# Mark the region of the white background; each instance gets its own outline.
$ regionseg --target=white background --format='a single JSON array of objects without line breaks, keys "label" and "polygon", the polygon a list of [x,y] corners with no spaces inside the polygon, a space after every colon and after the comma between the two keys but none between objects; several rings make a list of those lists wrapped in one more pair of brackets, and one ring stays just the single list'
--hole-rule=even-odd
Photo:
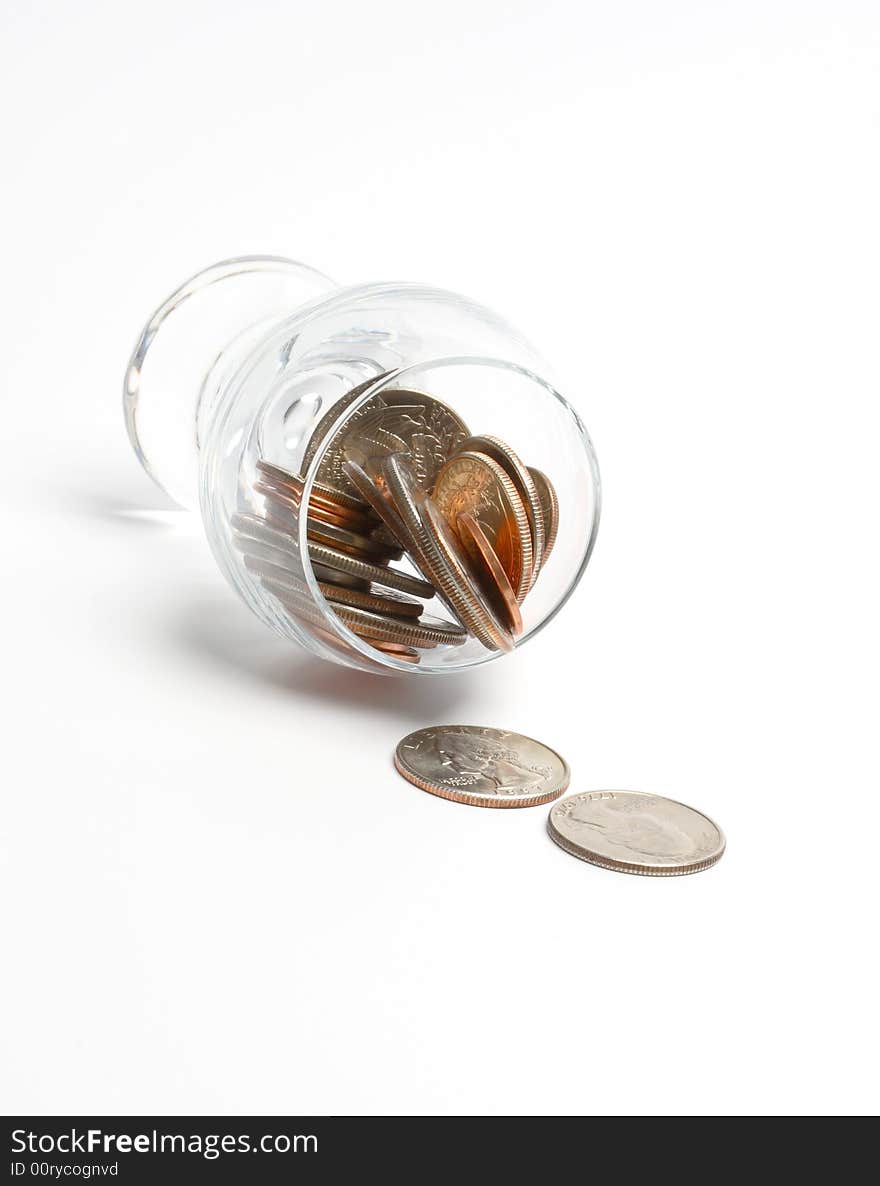
[{"label": "white background", "polygon": [[[880,272],[880,12],[874,2],[466,2],[5,3],[0,31],[2,556],[2,1110],[46,1112],[859,1112],[877,1110],[878,562],[878,276]],[[360,676],[299,656],[252,619],[219,577],[196,519],[173,510],[140,470],[124,435],[119,392],[127,355],[146,315],[180,280],[216,259],[255,251],[299,257],[344,281],[414,278],[469,293],[518,323],[556,365],[593,435],[604,476],[605,512],[593,563],[568,609],[525,651],[478,674],[418,684]],[[519,729],[546,740],[570,759],[574,790],[627,786],[681,798],[715,816],[729,836],[725,860],[703,876],[660,880],[613,875],[568,858],[544,836],[545,809],[498,813],[455,806],[410,788],[391,769],[393,745],[407,730],[450,719]]]}]

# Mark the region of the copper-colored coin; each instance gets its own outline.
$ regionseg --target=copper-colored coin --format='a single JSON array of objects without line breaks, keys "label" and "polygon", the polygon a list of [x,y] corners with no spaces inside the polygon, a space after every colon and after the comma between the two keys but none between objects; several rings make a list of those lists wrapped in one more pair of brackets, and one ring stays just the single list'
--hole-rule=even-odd
[{"label": "copper-colored coin", "polygon": [[[367,509],[361,500],[347,493],[335,490],[316,481],[312,486],[311,500],[323,502],[329,509],[346,508],[356,512],[363,512]],[[295,474],[262,459],[257,464],[257,468],[264,478],[282,490],[286,489],[299,497],[304,489],[305,481],[301,475]]]},{"label": "copper-colored coin", "polygon": [[317,471],[319,479],[326,484],[356,494],[344,471],[344,461],[350,460],[369,468],[369,462],[379,460],[395,452],[408,452],[418,482],[425,490],[430,489],[439,469],[469,435],[469,430],[452,409],[433,397],[419,391],[396,389],[376,393],[337,429],[332,429],[332,438]]},{"label": "copper-colored coin", "polygon": [[543,567],[551,552],[557,537],[560,514],[560,508],[558,499],[554,486],[548,477],[541,471],[533,467],[528,468],[535,484],[542,505],[546,532],[545,537],[544,552],[541,563]]},{"label": "copper-colored coin", "polygon": [[[402,557],[402,549],[398,546],[391,546],[369,537],[339,526],[315,519],[310,514],[307,518],[307,531],[309,539],[330,545],[358,557],[381,563]],[[288,531],[295,535],[298,531],[298,516],[271,502],[267,507],[266,520],[272,527],[281,532]]]},{"label": "copper-colored coin", "polygon": [[374,613],[335,603],[332,608],[339,618],[356,633],[363,637],[380,639],[405,645],[429,648],[437,645],[458,646],[467,641],[467,631],[457,623],[427,615],[411,620]]},{"label": "copper-colored coin", "polygon": [[446,799],[486,808],[516,808],[533,806],[548,802],[562,794],[569,784],[570,772],[567,764],[558,753],[532,738],[505,730],[479,726],[441,725],[418,730],[399,741],[394,757],[396,768],[403,777],[418,787]]},{"label": "copper-colored coin", "polygon": [[377,639],[372,639],[369,644],[375,649],[385,654],[387,654],[403,661],[415,664],[419,663],[421,656],[418,650],[399,644],[387,642]]},{"label": "copper-colored coin", "polygon": [[543,508],[537,488],[529,470],[512,447],[499,438],[490,434],[470,437],[462,446],[462,451],[476,451],[490,457],[501,465],[510,478],[520,496],[529,522],[532,544],[532,568],[531,587],[537,578],[545,547],[545,526]]},{"label": "copper-colored coin", "polygon": [[515,648],[514,637],[505,620],[500,617],[481,588],[471,562],[459,539],[433,501],[427,497],[423,509],[423,522],[435,545],[442,554],[444,562],[455,575],[458,588],[467,587],[479,607],[484,622],[490,622],[491,636],[497,648],[509,653]]},{"label": "copper-colored coin", "polygon": [[[345,508],[328,509],[324,504],[311,499],[308,508],[308,517],[363,535],[370,535],[379,523],[372,513],[357,513]],[[286,490],[282,491],[261,480],[254,484],[254,490],[267,500],[269,504],[284,516],[298,518],[302,510],[302,501],[300,496]]]},{"label": "copper-colored coin", "polygon": [[483,530],[469,513],[461,513],[457,521],[457,535],[472,562],[473,570],[478,577],[481,587],[501,620],[505,622],[514,635],[519,635],[523,629],[523,620],[515,594],[502,565]]},{"label": "copper-colored coin", "polygon": [[418,483],[408,459],[402,454],[394,454],[385,459],[382,468],[391,496],[413,542],[416,563],[435,585],[439,595],[469,631],[489,650],[513,650],[513,638],[487,602],[470,570],[470,563],[453,533]]},{"label": "copper-colored coin", "polygon": [[461,513],[471,514],[487,536],[504,569],[520,603],[531,586],[533,555],[531,533],[527,514],[521,498],[504,468],[493,459],[480,452],[460,452],[444,465],[438,474],[432,497],[442,515],[453,529]]}]

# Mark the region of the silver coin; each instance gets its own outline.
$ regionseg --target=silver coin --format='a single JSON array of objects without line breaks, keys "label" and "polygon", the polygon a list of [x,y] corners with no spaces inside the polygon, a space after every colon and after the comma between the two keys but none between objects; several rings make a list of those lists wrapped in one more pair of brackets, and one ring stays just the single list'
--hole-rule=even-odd
[{"label": "silver coin", "polygon": [[568,765],[560,755],[542,743],[520,734],[488,727],[451,725],[430,727],[413,732],[400,741],[395,751],[395,765],[401,775],[416,786],[444,798],[476,806],[499,808],[527,807],[545,803],[560,796],[569,785],[570,773]]},{"label": "silver coin", "polygon": [[356,577],[360,577],[376,584],[421,598],[430,599],[436,594],[433,586],[424,580],[388,566],[381,565],[352,556],[327,545],[309,541],[308,546],[309,557],[313,564],[321,565],[323,569],[331,569]]},{"label": "silver coin", "polygon": [[552,839],[568,853],[590,863],[616,871],[653,876],[671,876],[698,872],[716,863],[725,851],[725,839],[717,825],[703,814],[681,803],[654,795],[627,791],[593,791],[570,796],[552,808],[548,818],[548,830]]},{"label": "silver coin", "polygon": [[[430,489],[439,470],[469,434],[468,428],[454,412],[439,400],[422,392],[405,389],[381,391],[373,396],[337,430],[335,422],[329,427],[330,443],[317,471],[317,479],[323,483],[357,498],[358,492],[344,471],[344,461],[350,460],[370,470],[370,463],[394,453],[404,452],[409,455],[417,480],[424,490]],[[346,409],[351,400],[346,396]]]}]

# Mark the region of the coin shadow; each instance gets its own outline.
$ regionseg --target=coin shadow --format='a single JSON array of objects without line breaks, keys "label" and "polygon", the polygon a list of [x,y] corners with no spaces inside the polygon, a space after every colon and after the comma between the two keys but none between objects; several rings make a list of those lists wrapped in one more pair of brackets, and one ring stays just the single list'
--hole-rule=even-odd
[{"label": "coin shadow", "polygon": [[211,599],[185,605],[180,611],[174,638],[201,663],[209,663],[240,680],[244,678],[296,698],[325,701],[335,707],[377,716],[394,714],[422,722],[428,714],[434,717],[455,706],[458,710],[477,697],[479,678],[468,680],[466,688],[460,679],[426,679],[374,675],[325,661],[281,641],[236,606]]}]

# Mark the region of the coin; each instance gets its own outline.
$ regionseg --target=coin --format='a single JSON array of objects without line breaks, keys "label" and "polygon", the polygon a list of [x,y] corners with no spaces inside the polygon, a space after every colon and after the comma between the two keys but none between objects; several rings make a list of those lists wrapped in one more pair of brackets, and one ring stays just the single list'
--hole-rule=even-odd
[{"label": "coin", "polygon": [[715,823],[703,814],[679,802],[649,794],[625,791],[593,791],[572,795],[553,807],[548,818],[548,830],[552,839],[567,852],[587,862],[617,871],[652,876],[668,876],[694,873],[708,868],[720,859],[725,849],[724,836]]},{"label": "coin", "polygon": [[343,462],[343,469],[352,484],[380,518],[391,533],[404,547],[411,546],[404,522],[395,509],[391,500],[385,491],[376,484],[362,466],[350,460]]},{"label": "coin", "polygon": [[[327,453],[332,454],[341,448],[343,460],[347,458],[364,463],[401,451],[408,452],[416,479],[423,490],[431,489],[439,469],[460,447],[469,434],[468,428],[453,410],[436,398],[419,391],[401,389],[380,393],[372,398],[356,413],[341,431],[339,441],[334,441]],[[391,407],[386,410],[381,405],[386,398],[394,396]]]},{"label": "coin", "polygon": [[522,615],[514,592],[501,563],[485,534],[471,515],[462,512],[457,519],[457,535],[470,559],[483,591],[491,602],[499,618],[504,622],[514,635],[521,634],[523,627]]},{"label": "coin", "polygon": [[506,442],[492,435],[482,435],[469,438],[462,445],[462,451],[479,452],[493,459],[501,465],[513,483],[522,501],[528,519],[532,544],[532,566],[531,587],[537,578],[545,547],[545,528],[543,508],[535,482],[530,472],[518,455]]},{"label": "coin", "polygon": [[339,618],[355,632],[364,637],[381,639],[406,645],[428,647],[441,644],[455,646],[463,644],[468,638],[467,631],[458,624],[425,614],[419,620],[408,620],[358,609],[336,603],[332,608]]},{"label": "coin", "polygon": [[559,503],[555,489],[549,478],[541,471],[533,467],[528,468],[535,484],[542,507],[545,527],[545,539],[541,567],[545,564],[553,548],[557,536],[560,513]]},{"label": "coin", "polygon": [[363,592],[347,589],[320,580],[319,588],[328,601],[387,615],[409,618],[418,618],[425,610],[422,602],[388,590],[381,595],[370,592]]},{"label": "coin", "polygon": [[[318,520],[309,515],[306,523],[308,539],[331,546],[354,556],[378,563],[400,558],[403,553],[398,545],[390,545],[339,526]],[[270,505],[266,510],[265,522],[278,533],[288,533],[296,540],[299,528],[298,516]]]},{"label": "coin", "polygon": [[[341,573],[331,573],[333,579],[329,581],[322,577],[317,580],[318,588],[327,601],[408,619],[418,619],[425,609],[422,602],[391,590],[378,594],[369,591],[369,582],[358,582],[355,586],[339,584],[339,578],[354,580]],[[256,575],[289,587],[293,591],[311,600],[311,593],[302,573],[298,575],[278,565],[245,555],[245,566]],[[316,579],[319,574],[315,566]]]},{"label": "coin", "polygon": [[453,411],[440,401],[425,393],[406,389],[384,390],[372,396],[337,429],[337,422],[342,419],[348,408],[369,387],[363,384],[334,405],[317,426],[307,448],[303,463],[304,468],[311,464],[321,443],[329,436],[331,440],[317,471],[317,479],[323,484],[357,498],[357,491],[344,472],[344,461],[351,460],[362,465],[370,458],[382,458],[393,452],[403,451],[410,453],[418,481],[426,488],[430,487],[438,470],[469,434],[468,428]]},{"label": "coin", "polygon": [[518,603],[522,601],[531,585],[533,556],[530,530],[525,507],[513,483],[502,466],[488,456],[475,452],[460,452],[450,459],[438,474],[432,496],[439,510],[453,529],[460,513],[470,513],[482,528],[499,558],[515,591]]},{"label": "coin", "polygon": [[399,773],[414,785],[441,797],[475,806],[503,808],[535,806],[557,798],[569,785],[570,773],[567,763],[554,751],[540,742],[517,733],[486,727],[451,725],[430,727],[413,732],[399,742],[395,754],[395,765]]},{"label": "coin", "polygon": [[[368,640],[379,640],[410,646],[430,648],[439,645],[460,645],[467,640],[467,632],[458,624],[428,616],[417,619],[409,619],[367,611],[337,603],[329,606],[338,618],[355,633]],[[314,619],[319,625],[324,622],[322,612],[308,594],[289,581],[266,577],[261,580],[264,588],[288,607],[308,620]]]},{"label": "coin", "polygon": [[380,565],[351,556],[330,546],[310,541],[308,545],[309,556],[313,563],[321,564],[325,569],[332,569],[371,581],[377,584],[419,597],[430,599],[436,594],[433,586],[424,580],[393,568]]},{"label": "coin", "polygon": [[[299,498],[306,482],[301,475],[293,473],[261,458],[257,463],[257,468],[264,478],[282,489],[288,489]],[[346,493],[334,490],[319,483],[313,483],[310,501],[322,501],[332,509],[341,507],[362,513],[366,508],[361,500]]]},{"label": "coin", "polygon": [[303,471],[307,472],[321,445],[346,410],[373,385],[390,375],[390,371],[385,371],[367,379],[356,385],[332,404],[318,422],[312,432],[305,450],[301,467]]},{"label": "coin", "polygon": [[418,664],[421,657],[420,652],[414,648],[399,644],[376,639],[373,639],[369,641],[373,648],[403,661]]},{"label": "coin", "polygon": [[[310,524],[325,526],[337,531],[358,535],[372,543],[371,534],[379,522],[373,517],[369,518],[346,511],[340,514],[310,502],[308,508],[307,517]],[[288,526],[296,527],[302,512],[302,503],[297,497],[283,494],[259,480],[252,489],[266,500],[265,512],[268,519],[275,519],[284,528]],[[401,551],[397,548],[398,556]]]},{"label": "coin", "polygon": [[487,603],[469,569],[469,564],[457,540],[418,483],[407,458],[401,454],[393,454],[383,461],[382,469],[392,498],[416,550],[415,560],[420,570],[428,576],[447,605],[471,633],[488,649],[510,651],[514,645],[513,639]]}]

